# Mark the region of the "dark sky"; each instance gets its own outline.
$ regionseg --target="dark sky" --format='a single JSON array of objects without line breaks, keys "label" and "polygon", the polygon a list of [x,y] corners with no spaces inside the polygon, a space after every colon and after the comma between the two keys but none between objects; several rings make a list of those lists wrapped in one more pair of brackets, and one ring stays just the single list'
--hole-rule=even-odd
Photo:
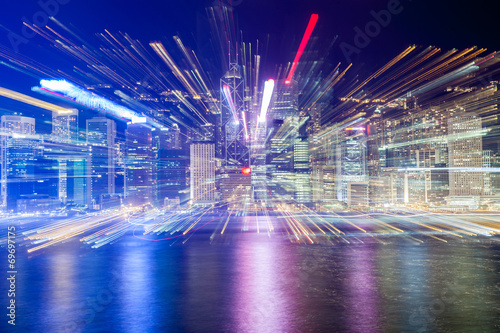
[{"label": "dark sky", "polygon": [[[500,5],[498,0],[477,0],[473,1],[447,0],[400,0],[401,13],[392,16],[390,24],[382,29],[371,41],[368,52],[385,53],[391,56],[400,49],[410,44],[435,45],[448,49],[453,47],[462,48],[474,45],[500,50],[500,38],[498,38],[498,10]],[[145,0],[59,0],[68,4],[60,5],[53,15],[64,24],[73,25],[85,36],[105,29],[127,32],[132,36],[146,42],[172,36],[178,33],[186,38],[195,33],[200,16],[204,16],[204,7],[220,0],[185,0],[173,1]],[[392,0],[313,0],[305,1],[288,0],[284,1],[262,0],[224,0],[233,2],[239,26],[244,32],[245,39],[252,40],[263,37],[266,33],[301,36],[311,13],[320,14],[316,33],[320,35],[332,35],[339,34],[339,41],[352,42],[354,38],[354,27],[364,29],[372,19],[371,11],[378,12],[385,9]],[[20,34],[23,16],[31,21],[41,9],[36,0],[12,1],[3,0],[0,24]],[[0,44],[9,45],[5,32],[0,32]],[[40,37],[34,37],[32,41],[37,42]]]}]

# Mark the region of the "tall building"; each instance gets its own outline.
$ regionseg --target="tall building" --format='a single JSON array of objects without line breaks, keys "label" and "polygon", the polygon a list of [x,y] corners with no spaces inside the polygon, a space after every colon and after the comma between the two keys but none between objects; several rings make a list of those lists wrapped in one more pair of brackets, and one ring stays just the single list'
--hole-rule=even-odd
[{"label": "tall building", "polygon": [[13,115],[2,115],[1,118],[1,125],[2,131],[7,134],[11,134],[16,133],[16,134],[35,135],[35,118]]},{"label": "tall building", "polygon": [[236,169],[235,170],[227,171],[221,175],[220,184],[220,195],[223,204],[233,208],[243,210],[246,204],[251,203],[252,197],[252,180],[251,175]]},{"label": "tall building", "polygon": [[68,178],[67,187],[67,191],[68,201],[78,206],[88,206],[91,201],[91,193],[89,188],[90,182],[90,177],[88,177],[91,171],[90,170],[91,160],[89,155],[81,157],[75,157],[67,161],[67,174]]},{"label": "tall building", "polygon": [[128,124],[126,131],[126,178],[125,193],[127,203],[135,206],[140,205],[153,203],[153,186],[152,177],[153,159],[152,132],[149,126],[141,124]]},{"label": "tall building", "polygon": [[215,184],[215,146],[213,143],[203,142],[199,142],[190,144],[190,199],[193,204],[206,204],[215,203],[217,199],[217,196]]},{"label": "tall building", "polygon": [[269,189],[273,197],[285,200],[291,200],[295,198],[294,152],[294,146],[299,134],[300,121],[299,117],[289,117],[284,120],[274,119],[269,130],[270,138],[267,142],[268,146],[267,165],[268,179],[270,180]]},{"label": "tall building", "polygon": [[335,145],[337,141],[337,136],[335,131],[328,127],[312,135],[310,139],[311,180],[312,194],[312,200],[318,209],[331,207],[337,202],[337,198],[335,188]]},{"label": "tall building", "polygon": [[[35,119],[33,118],[18,116],[9,116],[5,115],[1,117],[1,122],[0,126],[3,133],[0,137],[0,145],[1,167],[0,171],[1,181],[1,187],[0,192],[1,196],[1,200],[0,204],[2,208],[7,208],[8,179],[16,173],[21,174],[21,170],[11,170],[10,166],[12,162],[9,158],[9,152],[13,143],[12,138],[13,135],[26,134],[28,135],[35,134]],[[29,170],[27,170],[30,166],[29,161],[34,159],[34,151],[28,148],[25,152],[24,157],[20,156],[19,157],[26,161],[20,165],[24,165],[24,174],[30,174]],[[10,208],[12,209],[12,203],[10,203]]]},{"label": "tall building", "polygon": [[[55,112],[53,112],[52,119],[52,140],[55,140],[68,143],[72,142],[76,143],[78,139],[78,110],[74,109],[70,110],[66,110]],[[63,158],[58,158],[58,167],[59,173],[58,177],[59,181],[58,188],[58,197],[61,202],[66,203],[68,195],[67,192],[68,182],[67,178],[68,170],[68,160]]]},{"label": "tall building", "polygon": [[222,151],[222,156],[226,166],[236,166],[234,167],[248,166],[250,161],[250,155],[249,130],[248,126],[249,120],[248,110],[245,109],[244,94],[244,81],[240,72],[239,67],[236,63],[231,63],[229,70],[221,79],[221,100],[220,131],[219,135],[221,139],[223,148]]},{"label": "tall building", "polygon": [[52,135],[54,139],[58,139],[65,142],[76,141],[78,140],[78,109],[73,109],[71,110],[66,110],[57,112],[53,112],[52,119]]},{"label": "tall building", "polygon": [[253,196],[256,203],[266,204],[268,201],[268,190],[266,182],[267,175],[266,152],[267,154],[266,148],[267,122],[260,122],[257,125],[254,136],[254,140],[252,144],[252,158],[251,165],[251,180],[253,191]]},{"label": "tall building", "polygon": [[86,130],[87,144],[91,145],[91,199],[91,203],[95,208],[99,208],[105,196],[115,193],[115,149],[116,127],[115,121],[102,117],[88,119],[86,122]]},{"label": "tall building", "polygon": [[[23,179],[27,179],[34,174],[34,166],[33,161],[35,157],[35,149],[37,145],[36,141],[29,139],[35,132],[35,118],[12,115],[5,115],[1,117],[1,122],[0,126],[3,134],[0,138],[1,150],[1,206],[4,208],[15,209],[16,201],[21,190],[21,186]],[[16,187],[16,194],[11,193]],[[14,184],[11,179],[16,179]]]},{"label": "tall building", "polygon": [[273,99],[271,111],[271,117],[274,119],[279,119],[284,120],[288,117],[299,117],[298,106],[298,84],[296,80],[291,80],[289,84],[285,84],[285,80],[277,80],[275,87],[276,87],[273,93]]},{"label": "tall building", "polygon": [[1,160],[2,206],[9,211],[28,212],[35,212],[58,206],[57,189],[58,182],[56,161],[44,158],[41,147],[39,137],[35,135],[35,118],[20,116],[1,116],[1,128],[3,133],[1,141]]},{"label": "tall building", "polygon": [[178,150],[182,149],[181,135],[182,135],[178,125],[174,124],[171,128],[162,128],[162,130],[156,131],[154,133],[155,141],[157,145],[159,145],[159,149],[165,149]]},{"label": "tall building", "polygon": [[300,137],[295,140],[294,149],[293,159],[294,163],[295,183],[295,200],[300,203],[310,203],[312,194],[311,181],[310,169],[309,160],[309,142],[307,137]]},{"label": "tall building", "polygon": [[75,205],[81,207],[89,205],[91,201],[90,196],[90,167],[91,161],[90,146],[83,143],[71,142],[64,142],[52,135],[49,137],[45,137],[43,143],[43,158],[52,161],[55,174],[52,180],[57,181],[58,195],[58,199],[61,203],[66,204]]},{"label": "tall building", "polygon": [[355,183],[368,182],[366,162],[366,144],[365,127],[344,127],[344,135],[340,134],[341,138],[336,147],[336,163],[335,167],[336,173],[336,183],[337,197],[339,201],[347,203],[348,191],[348,183],[354,182]]},{"label": "tall building", "polygon": [[166,199],[171,200],[178,199],[179,203],[186,203],[189,199],[188,179],[187,175],[189,163],[189,157],[186,148],[182,146],[181,137],[181,133],[178,126],[175,124],[173,128],[158,131],[157,129],[153,133],[154,158],[153,169],[154,195],[156,204],[160,206],[164,205]]}]

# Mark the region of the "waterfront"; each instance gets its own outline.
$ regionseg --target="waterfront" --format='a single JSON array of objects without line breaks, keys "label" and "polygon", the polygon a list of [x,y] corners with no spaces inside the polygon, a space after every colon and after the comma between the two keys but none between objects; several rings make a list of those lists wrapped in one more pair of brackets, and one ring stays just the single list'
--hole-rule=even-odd
[{"label": "waterfront", "polygon": [[253,227],[242,230],[250,217],[241,217],[232,219],[226,232],[214,237],[210,225],[187,237],[162,241],[148,241],[137,238],[130,232],[114,243],[94,249],[74,239],[28,255],[21,245],[18,258],[17,332],[306,332],[494,332],[500,328],[500,246],[497,237],[469,237],[439,236],[441,240],[429,237],[423,232],[412,236],[425,241],[417,243],[405,234],[377,235],[359,232],[345,233],[344,240],[326,237],[314,244],[292,243],[285,232],[259,232]]}]

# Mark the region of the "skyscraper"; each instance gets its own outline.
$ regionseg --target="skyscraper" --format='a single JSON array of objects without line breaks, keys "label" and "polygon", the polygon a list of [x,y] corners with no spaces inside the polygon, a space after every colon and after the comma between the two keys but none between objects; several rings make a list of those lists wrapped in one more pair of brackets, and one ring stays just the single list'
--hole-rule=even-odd
[{"label": "skyscraper", "polygon": [[115,165],[114,167],[115,153],[116,123],[113,121],[104,117],[90,118],[86,122],[86,128],[87,144],[91,145],[91,199],[93,204],[96,208],[100,207],[104,195],[115,194]]},{"label": "skyscraper", "polygon": [[474,116],[460,116],[448,119],[449,136],[448,140],[449,152],[450,182],[450,197],[479,196],[483,194],[483,173],[476,169],[483,166],[482,138],[481,136],[482,122],[481,118]]},{"label": "skyscraper", "polygon": [[125,192],[128,203],[136,206],[149,203],[153,204],[152,162],[153,158],[152,141],[152,133],[151,129],[148,125],[140,124],[128,124],[126,132],[126,179]]},{"label": "skyscraper", "polygon": [[[57,112],[53,112],[52,119],[52,140],[68,143],[72,142],[76,143],[78,139],[78,110],[73,109],[71,110],[62,110]],[[60,202],[66,203],[68,195],[67,192],[68,183],[67,179],[68,169],[68,160],[63,158],[58,158],[58,167],[59,173],[58,177],[59,181],[58,188],[58,195]]]},{"label": "skyscraper", "polygon": [[220,135],[223,141],[222,157],[225,161],[225,166],[248,166],[250,161],[249,132],[248,123],[249,121],[244,101],[244,81],[239,70],[239,66],[235,63],[231,63],[229,70],[221,80],[221,118],[220,125],[221,131]]},{"label": "skyscraper", "polygon": [[52,119],[52,134],[54,138],[65,142],[76,141],[78,138],[78,109],[73,109],[71,110],[65,110],[57,112],[53,112]]},{"label": "skyscraper", "polygon": [[294,150],[293,159],[294,163],[295,183],[295,200],[300,203],[310,203],[311,201],[312,190],[311,187],[311,178],[309,160],[309,143],[308,138],[303,136],[296,139],[294,145]]},{"label": "skyscraper", "polygon": [[353,183],[368,182],[366,163],[366,144],[365,127],[346,127],[342,128],[345,134],[338,133],[341,138],[336,147],[336,164],[335,168],[336,172],[336,187],[338,200],[347,203],[348,193],[349,188],[348,183]]},{"label": "skyscraper", "polygon": [[30,207],[29,202],[36,203],[40,196],[44,196],[44,200],[52,202],[57,199],[57,177],[54,166],[55,161],[43,158],[40,146],[40,139],[35,134],[35,118],[19,116],[1,116],[1,128],[3,133],[1,141],[1,180],[2,206],[7,208],[10,211],[17,211],[19,200],[27,200],[28,204],[23,206]]},{"label": "skyscraper", "polygon": [[172,129],[164,130],[155,130],[153,133],[153,140],[155,152],[154,165],[154,176],[155,200],[158,205],[163,205],[166,198],[171,199],[178,199],[180,204],[188,200],[187,185],[187,172],[189,157],[186,151],[182,146],[180,140],[180,132],[178,126]]},{"label": "skyscraper", "polygon": [[288,117],[295,117],[299,116],[298,107],[298,84],[296,80],[291,80],[289,84],[285,84],[284,80],[278,80],[273,95],[273,105],[271,111],[271,117],[274,119],[279,119],[284,120]]},{"label": "skyscraper", "polygon": [[190,147],[190,197],[192,204],[206,204],[215,203],[217,199],[217,196],[215,184],[215,147],[214,143],[202,142],[192,143]]}]

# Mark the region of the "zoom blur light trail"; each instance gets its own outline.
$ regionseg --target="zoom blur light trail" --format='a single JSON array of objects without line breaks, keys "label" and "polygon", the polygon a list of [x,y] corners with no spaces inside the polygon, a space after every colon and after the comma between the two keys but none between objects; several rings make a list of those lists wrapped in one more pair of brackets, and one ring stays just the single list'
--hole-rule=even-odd
[{"label": "zoom blur light trail", "polygon": [[309,21],[308,25],[304,34],[293,62],[287,78],[285,82],[285,84],[290,84],[292,78],[297,65],[304,51],[310,37],[313,31],[318,19],[318,14],[312,14]]},{"label": "zoom blur light trail", "polygon": [[265,121],[267,112],[269,107],[273,92],[274,88],[274,79],[270,79],[265,82],[263,97],[262,100],[261,110],[259,118],[260,123]]},{"label": "zoom blur light trail", "polygon": [[147,118],[127,108],[98,95],[87,91],[65,80],[41,80],[40,83],[41,89],[47,92],[59,94],[77,103],[93,109],[99,109],[109,113],[114,116],[128,120],[134,123],[146,123]]},{"label": "zoom blur light trail", "polygon": [[223,88],[223,92],[229,105],[231,111],[234,119],[235,123],[239,123],[239,119],[237,114],[236,111],[235,105],[232,98],[230,89],[228,85],[224,85]]},{"label": "zoom blur light trail", "polygon": [[0,88],[0,96],[1,96],[31,105],[44,109],[55,112],[59,114],[72,113],[74,109],[69,109],[61,107],[57,105],[46,102],[26,95],[1,87]]}]

